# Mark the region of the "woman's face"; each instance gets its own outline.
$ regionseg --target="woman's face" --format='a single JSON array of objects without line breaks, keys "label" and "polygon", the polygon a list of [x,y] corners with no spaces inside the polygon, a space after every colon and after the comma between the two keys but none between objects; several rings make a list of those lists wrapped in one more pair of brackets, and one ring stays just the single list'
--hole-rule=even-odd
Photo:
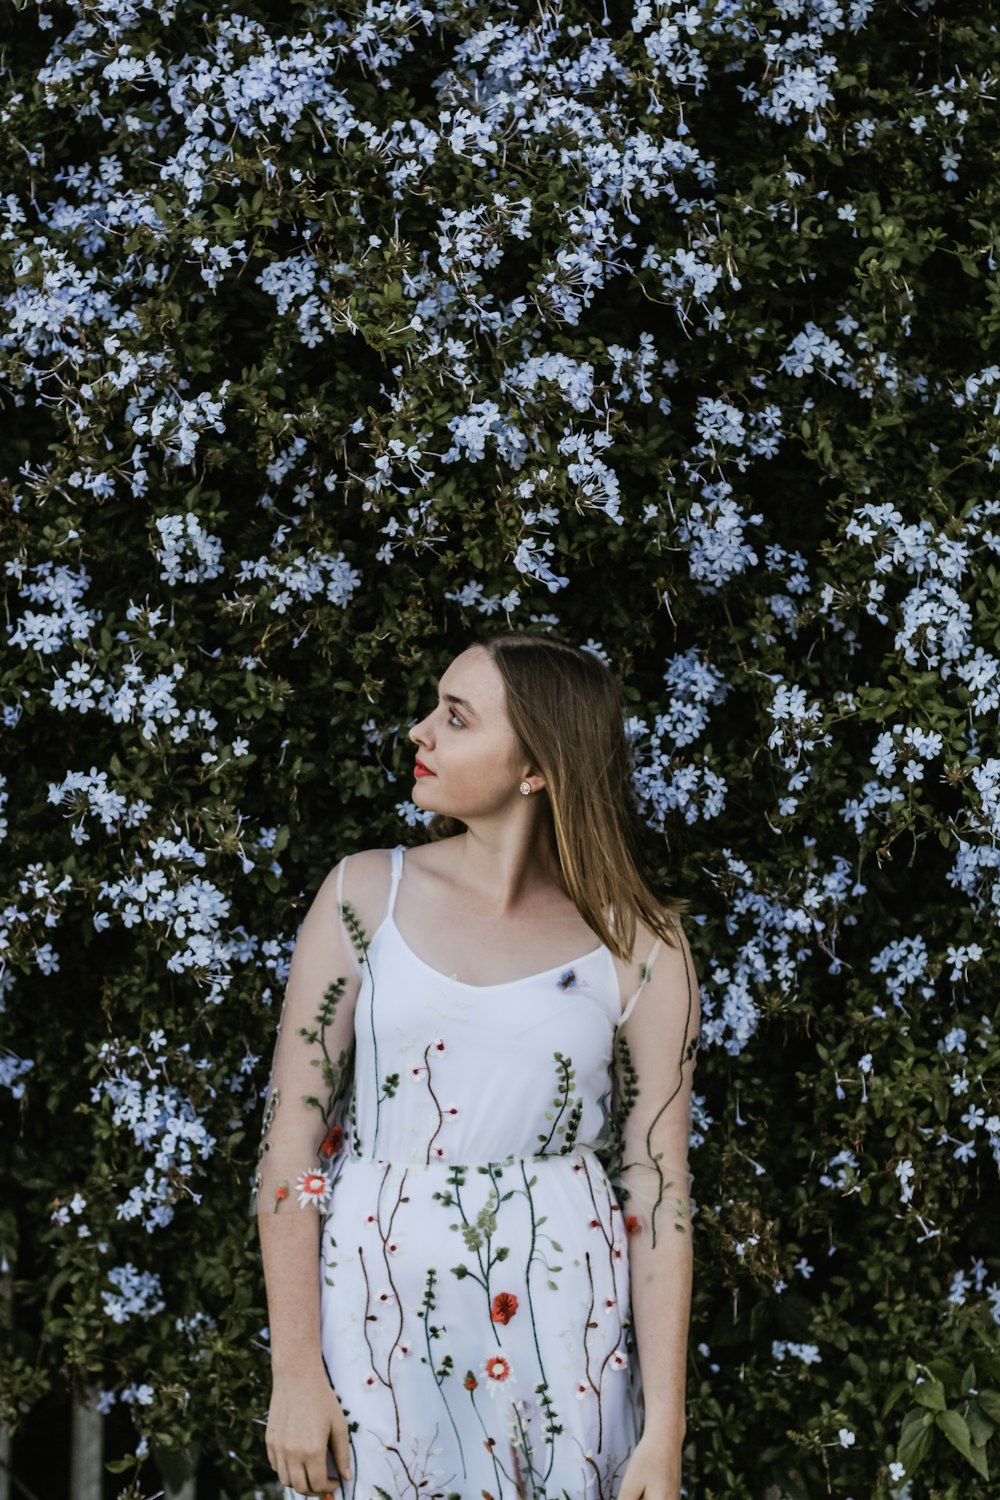
[{"label": "woman's face", "polygon": [[450,664],[438,683],[439,704],[407,733],[416,746],[417,758],[433,775],[416,775],[413,795],[417,806],[466,821],[495,814],[521,795],[517,789],[528,764],[507,716],[503,680],[488,651],[478,646],[467,649]]}]

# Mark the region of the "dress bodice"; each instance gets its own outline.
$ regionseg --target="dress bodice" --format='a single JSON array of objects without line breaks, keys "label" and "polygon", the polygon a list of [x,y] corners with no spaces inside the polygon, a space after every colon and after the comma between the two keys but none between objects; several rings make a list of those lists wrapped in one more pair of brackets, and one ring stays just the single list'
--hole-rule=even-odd
[{"label": "dress bodice", "polygon": [[[392,884],[386,914],[368,943],[355,1013],[355,1088],[350,1135],[350,1153],[416,1165],[489,1162],[510,1156],[563,1155],[585,1146],[597,1149],[604,1143],[614,1036],[623,1018],[617,972],[611,952],[603,943],[571,961],[502,984],[472,985],[447,976],[419,958],[400,933],[393,911],[404,857],[402,847],[393,850]],[[486,1060],[470,1069],[469,1058]]]}]

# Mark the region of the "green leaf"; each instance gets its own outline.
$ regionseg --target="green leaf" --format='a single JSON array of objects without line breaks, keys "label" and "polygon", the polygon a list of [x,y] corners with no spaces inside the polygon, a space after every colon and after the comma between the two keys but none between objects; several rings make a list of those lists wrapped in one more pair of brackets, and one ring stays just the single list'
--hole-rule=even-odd
[{"label": "green leaf", "polygon": [[935,1424],[945,1435],[952,1444],[968,1461],[972,1462],[973,1451],[970,1430],[964,1418],[956,1410],[948,1410],[936,1414]]},{"label": "green leaf", "polygon": [[931,1410],[941,1412],[945,1411],[947,1406],[944,1387],[937,1381],[929,1380],[919,1384],[914,1388],[913,1397],[920,1405]]},{"label": "green leaf", "polygon": [[917,1471],[929,1452],[933,1441],[933,1429],[923,1423],[923,1413],[917,1412],[921,1420],[905,1423],[897,1451],[897,1461],[902,1464],[908,1477],[912,1477]]},{"label": "green leaf", "polygon": [[985,1415],[977,1400],[971,1400],[966,1410],[966,1418],[968,1422],[974,1448],[985,1446],[993,1436],[996,1430],[996,1424]]},{"label": "green leaf", "polygon": [[929,1374],[932,1378],[949,1388],[958,1386],[959,1378],[959,1372],[956,1364],[949,1360],[942,1358],[937,1358],[928,1362],[926,1367]]},{"label": "green leaf", "polygon": [[979,1405],[989,1418],[1000,1423],[1000,1393],[990,1389],[978,1391],[977,1401]]},{"label": "green leaf", "polygon": [[889,1413],[901,1396],[909,1392],[911,1381],[898,1381],[889,1390],[882,1405],[881,1414],[883,1418]]}]

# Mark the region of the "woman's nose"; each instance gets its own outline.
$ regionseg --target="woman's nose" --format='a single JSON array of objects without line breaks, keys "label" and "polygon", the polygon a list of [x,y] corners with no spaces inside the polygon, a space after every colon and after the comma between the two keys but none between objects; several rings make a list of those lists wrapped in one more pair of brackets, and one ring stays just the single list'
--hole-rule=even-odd
[{"label": "woman's nose", "polygon": [[427,739],[427,729],[429,725],[429,718],[425,718],[412,726],[408,732],[408,737],[417,744],[424,745]]}]

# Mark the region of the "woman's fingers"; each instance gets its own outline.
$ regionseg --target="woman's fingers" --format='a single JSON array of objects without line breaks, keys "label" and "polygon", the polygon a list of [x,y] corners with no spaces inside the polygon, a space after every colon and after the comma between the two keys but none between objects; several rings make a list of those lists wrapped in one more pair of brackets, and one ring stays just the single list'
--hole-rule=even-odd
[{"label": "woman's fingers", "polygon": [[347,1431],[343,1429],[333,1431],[332,1440],[332,1446],[335,1466],[339,1477],[343,1480],[351,1479],[350,1466],[350,1445]]},{"label": "woman's fingers", "polygon": [[331,1410],[329,1434],[329,1446],[336,1471],[341,1480],[351,1479],[351,1457],[348,1425],[338,1398],[331,1389]]},{"label": "woman's fingers", "polygon": [[303,1494],[318,1497],[328,1489],[331,1481],[325,1477],[325,1473],[321,1475],[319,1468],[314,1460],[310,1460],[306,1465],[305,1474],[305,1479],[302,1489]]},{"label": "woman's fingers", "polygon": [[329,1490],[333,1482],[325,1477],[317,1478],[318,1471],[310,1460],[298,1458],[287,1460],[281,1459],[272,1464],[280,1484],[285,1487],[294,1490],[298,1495],[317,1496]]},{"label": "woman's fingers", "polygon": [[320,1497],[332,1494],[335,1500],[342,1500],[344,1480],[352,1479],[349,1427],[335,1392],[329,1386],[310,1383],[291,1394],[282,1386],[277,1408],[269,1414],[269,1433],[264,1437],[269,1461],[281,1484],[299,1495]]},{"label": "woman's fingers", "polygon": [[324,1451],[321,1458],[310,1457],[306,1467],[306,1489],[302,1492],[308,1496],[324,1496],[329,1493],[334,1482],[327,1474],[327,1456]]}]

